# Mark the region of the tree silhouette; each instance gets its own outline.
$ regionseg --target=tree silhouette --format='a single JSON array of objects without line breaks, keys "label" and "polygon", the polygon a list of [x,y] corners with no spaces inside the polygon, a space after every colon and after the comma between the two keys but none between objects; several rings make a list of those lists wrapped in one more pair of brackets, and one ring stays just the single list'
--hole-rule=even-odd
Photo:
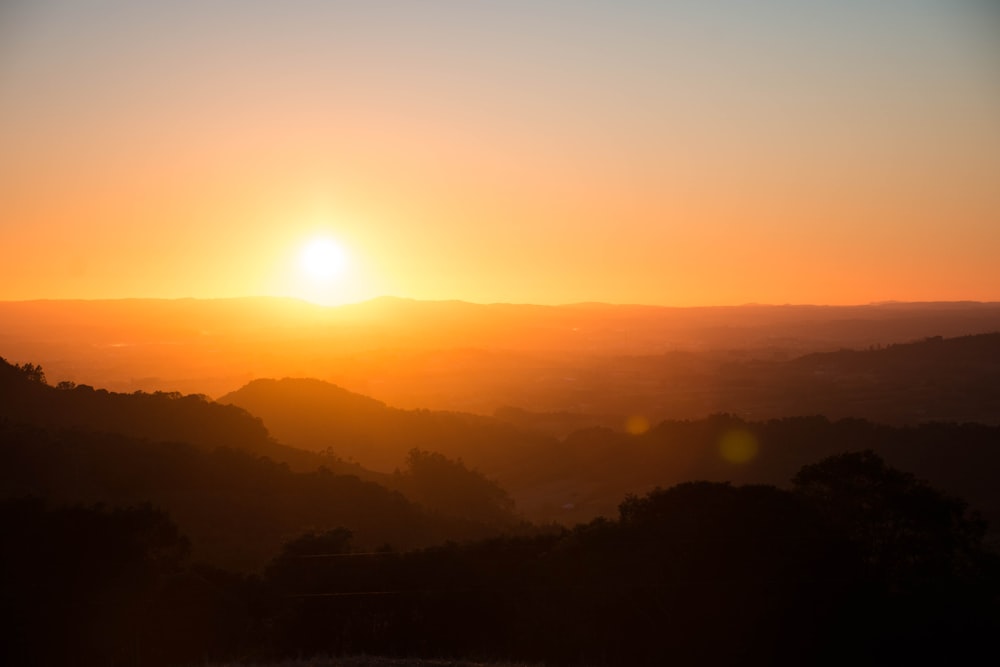
[{"label": "tree silhouette", "polygon": [[[36,382],[40,384],[46,384],[46,379],[42,366],[28,362],[23,364],[14,364],[13,368],[20,372],[24,377],[33,382]],[[4,362],[3,358],[0,356],[0,362]]]},{"label": "tree silhouette", "polygon": [[476,470],[469,470],[461,460],[453,461],[441,454],[413,449],[408,454],[404,471],[395,473],[394,482],[399,490],[428,509],[452,516],[494,524],[513,524],[515,519],[513,502],[505,490]]},{"label": "tree silhouette", "polygon": [[[984,547],[985,522],[967,510],[965,502],[942,493],[912,475],[892,468],[871,451],[844,453],[804,467],[793,479],[794,490],[823,515],[828,526],[856,548],[866,567],[865,577],[850,606],[850,636],[876,664],[902,664],[910,662],[970,663],[976,655],[992,649],[990,639],[996,631],[999,595],[997,558]],[[840,616],[841,625],[848,625],[846,612]]]},{"label": "tree silhouette", "polygon": [[986,526],[979,516],[968,512],[965,501],[945,495],[912,475],[890,467],[874,452],[868,450],[837,455],[804,467],[793,477],[793,489],[817,507],[836,528],[861,549],[874,574],[889,581],[895,586],[903,586],[955,574],[973,565],[981,553]]},{"label": "tree silhouette", "polygon": [[0,525],[4,526],[5,547],[0,553],[0,588],[14,626],[6,628],[0,646],[0,662],[7,664],[132,664],[148,627],[143,621],[162,587],[179,572],[187,555],[187,541],[164,513],[148,505],[112,510],[101,507],[69,507],[50,509],[38,499],[0,501]]}]

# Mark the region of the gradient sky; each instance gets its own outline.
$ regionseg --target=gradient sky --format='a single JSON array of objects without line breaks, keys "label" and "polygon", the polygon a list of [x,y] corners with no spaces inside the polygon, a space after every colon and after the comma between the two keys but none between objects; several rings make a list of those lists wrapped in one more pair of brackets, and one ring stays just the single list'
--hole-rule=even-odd
[{"label": "gradient sky", "polygon": [[[884,300],[1000,300],[1000,11],[991,0],[524,1],[251,1],[13,0],[0,6],[0,299],[292,295],[334,303],[388,294],[426,299],[552,303],[599,301],[679,305],[759,303],[862,303]],[[350,267],[331,285],[314,285],[297,270],[301,245],[319,233],[337,237],[351,257]]]}]

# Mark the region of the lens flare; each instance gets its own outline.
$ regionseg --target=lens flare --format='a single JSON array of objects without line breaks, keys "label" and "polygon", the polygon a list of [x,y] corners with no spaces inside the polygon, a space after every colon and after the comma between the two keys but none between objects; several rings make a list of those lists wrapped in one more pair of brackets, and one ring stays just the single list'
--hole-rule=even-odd
[{"label": "lens flare", "polygon": [[726,432],[719,440],[719,452],[723,459],[734,464],[744,464],[754,459],[758,455],[759,447],[757,438],[747,430],[735,429]]},{"label": "lens flare", "polygon": [[632,435],[641,435],[645,433],[649,430],[650,426],[649,420],[640,415],[632,415],[627,418],[624,425],[626,432]]}]

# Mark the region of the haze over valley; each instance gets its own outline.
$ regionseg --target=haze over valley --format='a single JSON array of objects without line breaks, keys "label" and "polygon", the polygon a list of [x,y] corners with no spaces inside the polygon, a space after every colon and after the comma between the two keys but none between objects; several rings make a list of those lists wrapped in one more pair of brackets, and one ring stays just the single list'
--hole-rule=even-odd
[{"label": "haze over valley", "polygon": [[[651,421],[666,418],[695,418],[722,411],[755,418],[817,414],[874,418],[893,423],[915,423],[932,419],[990,419],[989,408],[981,409],[982,391],[969,401],[961,396],[940,408],[939,397],[916,396],[885,406],[869,393],[919,391],[893,359],[906,355],[906,348],[878,355],[880,349],[940,336],[949,338],[1000,331],[1000,305],[993,303],[888,304],[847,307],[797,306],[757,306],[681,308],[595,304],[544,306],[413,301],[388,298],[346,306],[323,307],[298,301],[271,299],[196,300],[46,301],[0,303],[0,342],[9,360],[42,363],[52,381],[70,380],[116,391],[178,391],[219,397],[257,378],[314,377],[399,407],[463,411],[489,415],[507,407],[536,412],[582,413],[609,425],[637,415]],[[968,375],[970,387],[978,376],[994,372],[988,350],[969,350],[964,366],[911,359],[922,370],[930,363],[935,374]],[[856,350],[853,360],[832,353]]]}]

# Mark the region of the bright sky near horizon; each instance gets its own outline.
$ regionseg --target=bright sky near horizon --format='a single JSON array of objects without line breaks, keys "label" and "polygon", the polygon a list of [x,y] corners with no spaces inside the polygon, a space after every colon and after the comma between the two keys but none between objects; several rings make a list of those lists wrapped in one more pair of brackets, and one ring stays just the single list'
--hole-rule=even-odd
[{"label": "bright sky near horizon", "polygon": [[[334,304],[387,294],[425,299],[550,303],[597,301],[680,305],[759,303],[861,303],[884,300],[1000,300],[1000,8],[989,0],[544,1],[282,1],[13,0],[0,7],[0,299],[291,295]],[[302,257],[318,244],[335,243],[342,271],[303,271]]]}]

